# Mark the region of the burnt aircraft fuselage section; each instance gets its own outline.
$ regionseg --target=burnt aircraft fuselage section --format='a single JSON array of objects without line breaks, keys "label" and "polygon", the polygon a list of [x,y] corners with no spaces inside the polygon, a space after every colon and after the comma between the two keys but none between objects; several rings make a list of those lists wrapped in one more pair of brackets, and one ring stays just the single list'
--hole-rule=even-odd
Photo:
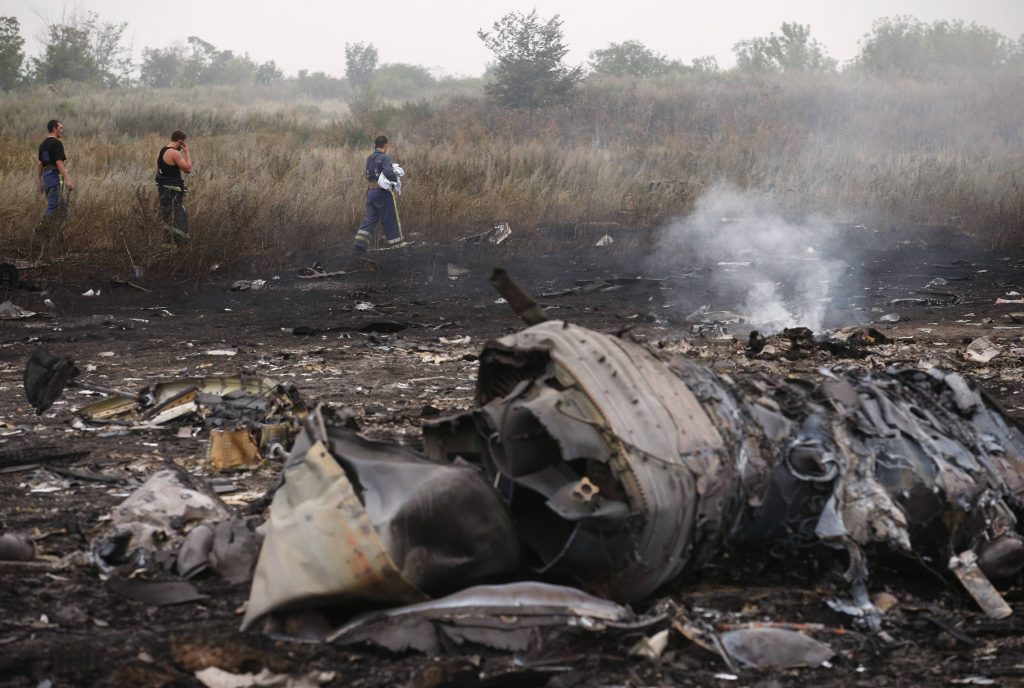
[{"label": "burnt aircraft fuselage section", "polygon": [[[1010,575],[1024,566],[1024,545],[1015,529],[1024,488],[1024,434],[989,398],[956,374],[935,369],[835,374],[822,369],[820,380],[738,373],[720,375],[680,355],[661,353],[624,338],[549,320],[487,345],[481,354],[476,408],[424,425],[425,458],[396,448],[388,471],[373,468],[368,456],[390,454],[379,446],[372,450],[350,439],[351,430],[320,425],[322,437],[300,438],[286,468],[284,489],[312,446],[329,449],[342,470],[316,472],[323,479],[349,481],[360,496],[388,564],[375,575],[408,583],[393,602],[439,593],[428,582],[444,581],[446,591],[492,578],[543,578],[623,601],[640,600],[688,570],[732,547],[817,543],[847,551],[855,600],[865,601],[870,545],[950,557],[970,549],[987,576]],[[285,539],[301,528],[295,514],[310,506],[276,497],[249,611],[288,606],[302,596],[274,590],[287,574]],[[423,481],[400,478],[407,469],[410,475],[444,465],[462,472],[474,465],[484,480],[461,478],[475,497],[458,499],[447,490],[455,482],[437,479],[435,495]],[[459,556],[433,556],[409,542],[414,533],[433,532],[437,550],[457,551]],[[384,484],[416,483],[416,509],[403,508],[401,494]],[[317,594],[358,598],[328,582]],[[496,522],[496,527],[452,527],[456,521]],[[471,565],[466,559],[500,551],[486,565]],[[442,546],[443,538],[473,537],[461,547]],[[415,572],[401,563],[416,548]],[[457,503],[474,506],[471,513],[452,508]]]},{"label": "burnt aircraft fuselage section", "polygon": [[546,322],[491,344],[482,352],[477,397],[479,408],[459,417],[431,422],[424,429],[428,457],[444,461],[459,456],[479,464],[505,497],[536,573],[550,575],[622,601],[638,599],[731,544],[759,544],[781,540],[827,543],[850,551],[851,580],[866,576],[863,548],[878,541],[905,552],[917,548],[948,557],[966,548],[980,548],[983,568],[991,575],[1006,575],[1024,564],[1015,529],[1024,465],[1024,434],[957,374],[912,370],[823,376],[820,382],[750,375],[734,378],[718,375],[682,356],[662,356],[631,341],[560,322]]}]

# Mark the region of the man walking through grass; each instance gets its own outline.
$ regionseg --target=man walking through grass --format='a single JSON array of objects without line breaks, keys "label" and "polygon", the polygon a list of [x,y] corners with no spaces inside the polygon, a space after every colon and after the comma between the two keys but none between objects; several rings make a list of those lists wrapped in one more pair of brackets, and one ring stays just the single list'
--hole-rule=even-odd
[{"label": "man walking through grass", "polygon": [[401,194],[401,178],[405,172],[387,153],[390,144],[386,136],[380,135],[375,138],[375,150],[367,159],[365,165],[365,176],[368,186],[364,220],[358,229],[354,240],[353,251],[357,254],[365,253],[369,249],[371,236],[375,226],[379,221],[383,226],[388,248],[400,248],[406,245],[402,233],[400,219],[398,214],[396,191]]},{"label": "man walking through grass", "polygon": [[170,142],[161,149],[158,155],[156,182],[162,219],[175,246],[188,242],[188,217],[184,202],[186,190],[182,175],[191,173],[193,168],[190,151],[186,141],[186,134],[178,129],[171,133]]},{"label": "man walking through grass", "polygon": [[39,145],[37,169],[39,189],[44,195],[46,200],[44,215],[46,221],[63,219],[67,208],[64,196],[64,190],[73,190],[74,186],[67,172],[66,165],[66,157],[62,141],[63,126],[60,121],[55,119],[48,122],[48,137]]}]

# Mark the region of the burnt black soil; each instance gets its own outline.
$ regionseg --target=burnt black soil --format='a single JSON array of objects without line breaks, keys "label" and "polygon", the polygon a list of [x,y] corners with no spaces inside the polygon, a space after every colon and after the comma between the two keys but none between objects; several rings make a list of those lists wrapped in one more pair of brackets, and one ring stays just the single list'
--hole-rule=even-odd
[{"label": "burnt black soil", "polygon": [[[85,554],[106,513],[166,461],[205,479],[214,475],[205,457],[207,436],[177,437],[175,432],[92,434],[71,428],[72,411],[91,398],[74,389],[39,418],[30,412],[20,385],[24,362],[38,345],[75,360],[87,381],[132,389],[171,377],[247,372],[295,385],[308,401],[351,407],[367,434],[415,438],[423,417],[472,404],[477,352],[485,341],[519,329],[521,323],[486,282],[492,267],[504,265],[554,317],[676,348],[721,370],[757,369],[805,375],[819,367],[938,365],[961,370],[979,380],[1018,419],[1024,418],[1023,326],[1007,317],[1024,305],[995,305],[995,299],[1024,290],[1021,259],[963,248],[957,252],[890,240],[887,246],[845,252],[826,326],[874,322],[894,343],[872,349],[864,359],[838,359],[823,351],[801,361],[751,359],[742,349],[751,323],[726,323],[728,340],[686,318],[700,307],[741,312],[750,268],[684,257],[656,267],[641,250],[587,247],[521,257],[503,246],[465,250],[416,248],[407,256],[381,255],[381,271],[312,280],[297,279],[301,263],[276,275],[212,275],[198,287],[145,276],[136,281],[150,292],[109,284],[109,276],[71,279],[36,271],[25,276],[45,291],[13,293],[14,303],[47,316],[0,323],[0,454],[39,458],[34,466],[0,474],[0,521],[6,530],[35,538],[40,557],[28,564],[0,563],[0,685],[35,686],[49,678],[55,686],[198,686],[193,672],[211,666],[241,673],[266,669],[297,674],[316,668],[336,672],[334,686],[854,685],[858,686],[939,685],[981,676],[1009,686],[1024,677],[1021,628],[1024,594],[1019,578],[999,584],[1017,615],[1004,622],[989,622],[958,588],[914,562],[879,566],[871,579],[872,593],[891,595],[884,638],[873,637],[825,604],[843,593],[838,563],[809,557],[784,560],[738,552],[667,591],[683,607],[714,620],[824,623],[828,630],[819,636],[840,651],[830,668],[741,673],[736,681],[716,677],[726,666],[673,631],[667,652],[656,662],[628,655],[635,636],[552,643],[518,657],[481,649],[443,658],[277,641],[237,629],[248,590],[211,577],[195,582],[209,600],[157,609],[111,594]],[[240,509],[258,512],[280,466],[229,476],[238,489],[224,496]],[[985,335],[1003,350],[987,365],[964,360],[964,344]],[[230,284],[239,277],[267,279],[263,289],[232,292]],[[344,268],[345,257],[331,257],[327,269]],[[901,316],[895,324],[876,322],[891,311]],[[947,280],[945,286],[924,288],[936,276]]]}]

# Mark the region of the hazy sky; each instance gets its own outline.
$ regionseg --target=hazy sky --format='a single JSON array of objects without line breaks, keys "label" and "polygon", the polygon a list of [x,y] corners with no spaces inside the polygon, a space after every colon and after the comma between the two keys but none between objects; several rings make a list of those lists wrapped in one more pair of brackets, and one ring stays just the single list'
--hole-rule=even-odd
[{"label": "hazy sky", "polygon": [[535,6],[543,17],[560,13],[572,63],[585,63],[590,51],[633,38],[671,58],[688,60],[705,55],[715,55],[723,67],[733,64],[732,45],[741,40],[774,32],[784,20],[810,24],[812,33],[841,64],[855,55],[858,41],[877,17],[910,14],[922,20],[961,19],[989,26],[1015,39],[1024,34],[1024,0],[672,0],[505,0],[501,2],[454,0],[327,1],[211,0],[204,2],[155,2],[151,0],[93,0],[76,3],[53,0],[0,0],[0,14],[19,18],[28,55],[39,54],[45,18],[57,18],[65,7],[97,12],[104,21],[128,22],[127,37],[138,61],[142,47],[164,47],[194,34],[222,49],[246,52],[258,62],[274,59],[288,76],[303,68],[342,76],[345,42],[372,42],[378,49],[380,62],[405,62],[427,66],[452,75],[480,75],[491,56],[475,34],[507,11],[529,12]]}]

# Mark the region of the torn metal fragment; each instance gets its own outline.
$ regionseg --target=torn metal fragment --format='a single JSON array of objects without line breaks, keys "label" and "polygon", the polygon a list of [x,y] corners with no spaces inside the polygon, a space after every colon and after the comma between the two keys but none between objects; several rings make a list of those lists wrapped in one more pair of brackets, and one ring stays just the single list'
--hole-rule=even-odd
[{"label": "torn metal fragment", "polygon": [[952,557],[949,562],[949,568],[956,576],[989,618],[996,619],[1003,619],[1012,615],[1013,611],[978,566],[976,553],[969,550]]},{"label": "torn metal fragment", "polygon": [[207,456],[215,468],[220,471],[245,470],[259,467],[263,462],[258,443],[251,432],[245,427],[213,428],[210,433],[211,438]]},{"label": "torn metal fragment", "polygon": [[539,583],[523,582],[504,585],[473,587],[443,598],[357,617],[330,635],[327,640],[343,645],[370,642],[396,652],[412,649],[428,654],[439,655],[445,646],[469,644],[520,652],[539,646],[543,638],[549,639],[552,631],[592,632],[623,625],[633,628],[637,619],[628,608],[592,596],[575,589]]},{"label": "torn metal fragment", "polygon": [[424,600],[431,594],[444,593],[518,568],[520,553],[515,530],[502,500],[476,469],[468,465],[432,462],[403,446],[367,440],[315,410],[295,444],[283,472],[283,486],[275,493],[244,623],[246,627],[270,611],[305,601],[371,601],[397,603]]},{"label": "torn metal fragment", "polygon": [[726,632],[721,635],[721,644],[725,651],[742,666],[760,669],[780,669],[798,667],[819,667],[835,655],[835,651],[827,644],[816,640],[800,632],[781,628],[749,628]]},{"label": "torn metal fragment", "polygon": [[195,484],[184,471],[168,468],[156,472],[141,486],[112,511],[108,525],[92,545],[94,560],[104,571],[124,567],[129,570],[155,568],[172,568],[176,557],[176,549],[187,529],[205,521],[228,520],[232,515],[232,511],[212,493]]},{"label": "torn metal fragment", "polygon": [[107,580],[106,588],[111,592],[148,605],[160,607],[180,604],[208,599],[209,596],[201,593],[190,583],[182,581],[171,581],[161,582],[122,578],[117,575]]}]

